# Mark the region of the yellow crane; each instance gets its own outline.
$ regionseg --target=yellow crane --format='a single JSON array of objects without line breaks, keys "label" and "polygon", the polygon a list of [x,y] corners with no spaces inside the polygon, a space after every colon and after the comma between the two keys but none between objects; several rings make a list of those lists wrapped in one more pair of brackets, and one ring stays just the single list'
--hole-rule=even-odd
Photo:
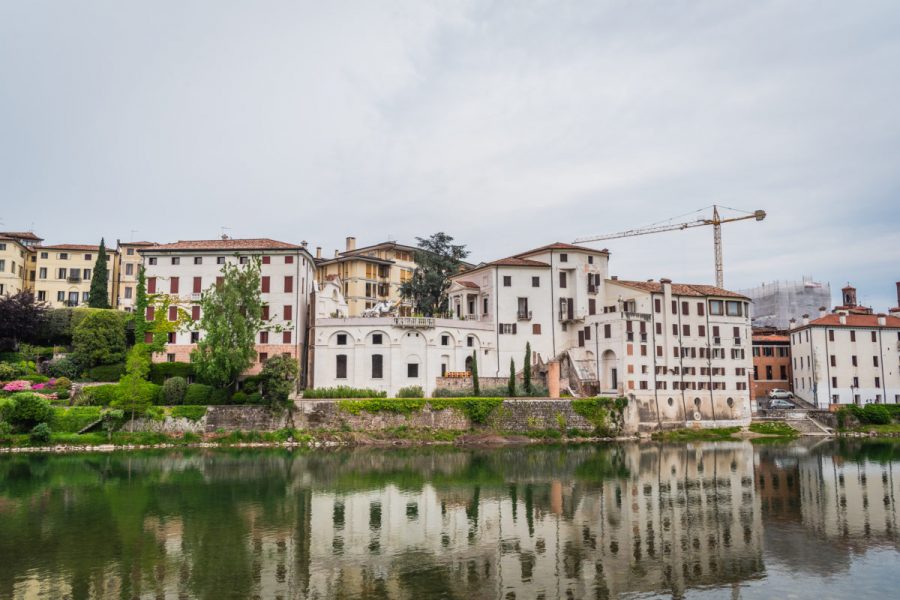
[{"label": "yellow crane", "polygon": [[647,227],[628,230],[616,233],[578,238],[573,243],[583,243],[645,235],[711,225],[714,232],[714,245],[716,286],[720,288],[724,287],[721,224],[752,219],[759,221],[765,220],[766,212],[761,210],[735,217],[721,218],[716,204],[712,206],[712,218],[703,218],[692,221],[680,223],[669,223],[653,225]]}]

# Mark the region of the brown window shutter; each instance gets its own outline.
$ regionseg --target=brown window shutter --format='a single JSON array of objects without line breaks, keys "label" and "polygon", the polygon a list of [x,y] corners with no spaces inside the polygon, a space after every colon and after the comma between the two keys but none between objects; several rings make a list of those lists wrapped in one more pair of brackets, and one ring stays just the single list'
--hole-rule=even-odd
[{"label": "brown window shutter", "polygon": [[291,256],[285,256],[285,264],[293,264],[294,260],[292,259],[295,257]]},{"label": "brown window shutter", "polygon": [[202,289],[202,278],[200,277],[194,277],[193,280],[193,293],[201,293]]},{"label": "brown window shutter", "polygon": [[150,332],[146,332],[144,338],[144,342],[150,345],[153,341],[153,334]]},{"label": "brown window shutter", "polygon": [[268,276],[263,276],[261,279],[261,289],[262,293],[269,293],[270,289],[270,277]]},{"label": "brown window shutter", "polygon": [[149,277],[151,278],[147,278],[147,293],[151,294],[156,293],[156,277]]},{"label": "brown window shutter", "polygon": [[155,307],[153,306],[148,306],[146,312],[146,320],[148,321],[152,321],[154,320],[155,312]]},{"label": "brown window shutter", "polygon": [[292,319],[292,305],[285,305],[283,311],[283,319],[287,321],[293,320]]},{"label": "brown window shutter", "polygon": [[263,256],[262,259],[262,264],[263,264],[267,265],[271,263],[271,257],[269,256]]},{"label": "brown window shutter", "polygon": [[262,314],[261,316],[263,320],[269,320],[270,310],[268,305],[263,305],[262,308]]},{"label": "brown window shutter", "polygon": [[284,292],[287,293],[291,293],[293,290],[293,277],[291,276],[285,276],[284,281]]},{"label": "brown window shutter", "polygon": [[516,334],[517,332],[517,324],[514,323],[512,326],[512,330],[513,334]]},{"label": "brown window shutter", "polygon": [[196,321],[200,319],[200,306],[192,306],[192,320]]},{"label": "brown window shutter", "polygon": [[286,331],[284,332],[283,333],[283,343],[286,344],[290,344],[291,342],[291,331]]},{"label": "brown window shutter", "polygon": [[177,320],[177,307],[174,306],[170,306],[168,312],[168,320],[173,322]]},{"label": "brown window shutter", "polygon": [[170,293],[175,294],[179,293],[179,278],[177,277],[171,277],[170,282]]}]

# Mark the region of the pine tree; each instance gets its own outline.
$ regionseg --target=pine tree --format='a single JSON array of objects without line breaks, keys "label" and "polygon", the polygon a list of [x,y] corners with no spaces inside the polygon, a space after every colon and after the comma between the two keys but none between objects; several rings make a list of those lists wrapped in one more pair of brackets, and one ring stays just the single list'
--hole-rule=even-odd
[{"label": "pine tree", "polygon": [[400,286],[400,293],[403,298],[412,302],[415,312],[427,316],[441,316],[449,311],[447,291],[450,285],[449,277],[458,272],[462,261],[469,254],[464,245],[451,244],[454,238],[442,232],[438,232],[427,238],[416,238],[420,249],[415,254],[416,268],[411,278]]},{"label": "pine tree", "polygon": [[510,375],[508,383],[508,394],[510,397],[515,396],[516,389],[515,384],[515,375],[516,373],[515,368],[514,359],[510,358]]},{"label": "pine tree", "polygon": [[476,397],[480,396],[480,386],[478,377],[477,356],[477,352],[473,350],[472,359],[472,371],[471,369],[473,384],[473,395]]},{"label": "pine tree", "polygon": [[101,238],[98,255],[94,267],[90,285],[88,306],[92,308],[101,308],[106,309],[110,308],[108,286],[109,273],[108,272],[105,240]]},{"label": "pine tree", "polygon": [[523,373],[524,382],[523,383],[526,395],[531,395],[532,391],[531,372],[531,353],[530,342],[526,342],[526,346]]},{"label": "pine tree", "polygon": [[146,318],[146,314],[149,303],[146,288],[145,268],[141,264],[138,269],[136,294],[134,310],[134,321],[135,343],[145,343],[145,335],[148,330],[148,324]]}]

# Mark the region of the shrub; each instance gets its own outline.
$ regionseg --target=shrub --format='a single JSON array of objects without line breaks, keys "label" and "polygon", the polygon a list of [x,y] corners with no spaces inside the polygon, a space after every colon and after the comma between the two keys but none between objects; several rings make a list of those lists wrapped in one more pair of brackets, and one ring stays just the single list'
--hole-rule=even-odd
[{"label": "shrub", "polygon": [[247,403],[248,395],[245,391],[237,391],[231,396],[230,403],[237,405],[242,405]]},{"label": "shrub", "polygon": [[595,433],[607,436],[616,433],[622,426],[624,409],[627,405],[627,399],[623,397],[617,398],[597,397],[593,398],[574,399],[571,404],[573,411],[583,417],[595,427]]},{"label": "shrub", "polygon": [[101,408],[93,406],[77,406],[79,407],[63,408],[57,407],[53,409],[52,417],[49,422],[53,431],[64,433],[76,433],[85,427],[101,418]]},{"label": "shrub", "polygon": [[11,396],[12,403],[7,409],[7,420],[12,424],[23,430],[28,430],[40,423],[46,423],[51,419],[53,411],[49,401],[36,394],[28,392],[21,392]]},{"label": "shrub", "polygon": [[207,385],[194,383],[187,386],[186,392],[182,402],[187,405],[204,405],[209,403],[210,397],[213,391],[212,387]]},{"label": "shrub", "polygon": [[46,376],[37,374],[33,374],[31,375],[26,375],[20,378],[23,380],[28,381],[32,383],[44,383],[49,382],[50,378]]},{"label": "shrub", "polygon": [[247,404],[255,405],[259,405],[264,403],[264,399],[261,393],[255,392],[247,396]]},{"label": "shrub", "polygon": [[883,405],[877,404],[869,404],[864,407],[863,412],[864,421],[870,424],[889,424],[891,421],[891,414],[887,408]]},{"label": "shrub", "polygon": [[26,370],[17,365],[6,363],[0,363],[0,381],[6,381],[14,379],[25,374]]},{"label": "shrub", "polygon": [[207,404],[214,405],[220,405],[229,404],[231,401],[231,394],[230,390],[213,388],[208,400]]},{"label": "shrub", "polygon": [[126,339],[124,321],[124,314],[114,310],[88,310],[80,322],[74,329],[73,338],[74,353],[80,363],[86,366],[107,365],[119,363],[125,360],[126,348]]},{"label": "shrub", "polygon": [[334,399],[367,398],[387,398],[387,392],[379,391],[368,389],[361,389],[344,386],[329,388],[324,388],[308,389],[303,392],[303,397],[307,399],[315,399],[319,398]]},{"label": "shrub", "polygon": [[196,422],[206,415],[207,411],[207,406],[201,405],[181,405],[173,407],[170,415],[174,418],[184,418]]},{"label": "shrub", "polygon": [[118,385],[112,384],[106,385],[94,386],[82,388],[79,404],[95,406],[108,406],[117,400],[120,394],[120,389]]},{"label": "shrub", "polygon": [[27,381],[23,380],[16,380],[8,383],[3,387],[3,391],[10,392],[16,392],[27,391],[31,389],[31,383]]},{"label": "shrub", "polygon": [[88,379],[99,382],[117,382],[125,373],[125,364],[111,364],[109,365],[102,365],[91,368],[87,372]]},{"label": "shrub", "polygon": [[397,398],[424,398],[425,396],[424,392],[421,386],[409,386],[398,389]]},{"label": "shrub", "polygon": [[420,411],[425,405],[425,400],[421,398],[415,399],[410,398],[396,399],[371,398],[360,400],[343,400],[338,403],[339,410],[356,415],[362,412],[367,412],[371,414],[382,412],[390,412],[404,414],[409,414],[415,411]]},{"label": "shrub", "polygon": [[0,443],[7,443],[11,441],[12,429],[11,425],[4,421],[0,421]]},{"label": "shrub", "polygon": [[260,391],[260,387],[261,379],[259,375],[253,375],[247,377],[241,381],[241,390],[248,394],[252,394]]},{"label": "shrub", "polygon": [[165,362],[161,363],[155,363],[150,366],[149,380],[161,386],[168,378],[175,377],[179,377],[187,379],[195,374],[192,363],[178,362]]},{"label": "shrub", "polygon": [[48,374],[53,377],[73,379],[78,378],[81,373],[80,365],[73,359],[69,357],[63,357],[61,359],[48,363],[46,369]]},{"label": "shrub", "polygon": [[53,385],[58,391],[63,390],[70,390],[72,386],[72,381],[68,378],[63,376],[56,379]]},{"label": "shrub", "polygon": [[275,356],[265,363],[259,376],[260,390],[264,398],[272,404],[282,404],[288,401],[291,393],[295,390],[295,382],[298,371],[298,365],[295,359],[284,356]]},{"label": "shrub", "polygon": [[34,425],[29,434],[29,438],[32,443],[49,443],[51,436],[51,430],[48,424],[44,422]]},{"label": "shrub", "polygon": [[183,403],[188,385],[185,378],[178,376],[174,376],[164,381],[162,388],[163,394],[163,400],[166,405],[178,405]]},{"label": "shrub", "polygon": [[70,399],[71,395],[69,390],[65,389],[63,389],[56,392],[58,401],[59,400],[66,400]]}]

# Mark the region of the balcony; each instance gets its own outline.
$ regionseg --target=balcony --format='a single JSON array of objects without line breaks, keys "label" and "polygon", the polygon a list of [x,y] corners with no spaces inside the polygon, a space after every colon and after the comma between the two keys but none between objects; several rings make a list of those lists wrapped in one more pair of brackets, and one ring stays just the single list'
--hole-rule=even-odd
[{"label": "balcony", "polygon": [[559,311],[559,321],[563,323],[573,322],[584,321],[585,317],[584,315],[579,315],[571,312],[565,311]]},{"label": "balcony", "polygon": [[67,283],[75,284],[79,284],[82,282],[82,278],[79,276],[67,276],[66,279]]},{"label": "balcony", "polygon": [[649,322],[651,321],[651,315],[647,313],[642,313],[630,311],[623,311],[623,317],[627,320],[639,320]]},{"label": "balcony", "polygon": [[194,302],[198,302],[200,301],[202,297],[202,293],[192,293],[190,296],[190,300]]},{"label": "balcony", "polygon": [[398,327],[416,329],[435,328],[435,319],[432,317],[394,317],[394,325]]},{"label": "balcony", "polygon": [[589,284],[587,288],[587,293],[592,295],[597,294],[598,290],[598,289],[597,285]]},{"label": "balcony", "polygon": [[532,311],[517,311],[517,321],[532,321]]}]

